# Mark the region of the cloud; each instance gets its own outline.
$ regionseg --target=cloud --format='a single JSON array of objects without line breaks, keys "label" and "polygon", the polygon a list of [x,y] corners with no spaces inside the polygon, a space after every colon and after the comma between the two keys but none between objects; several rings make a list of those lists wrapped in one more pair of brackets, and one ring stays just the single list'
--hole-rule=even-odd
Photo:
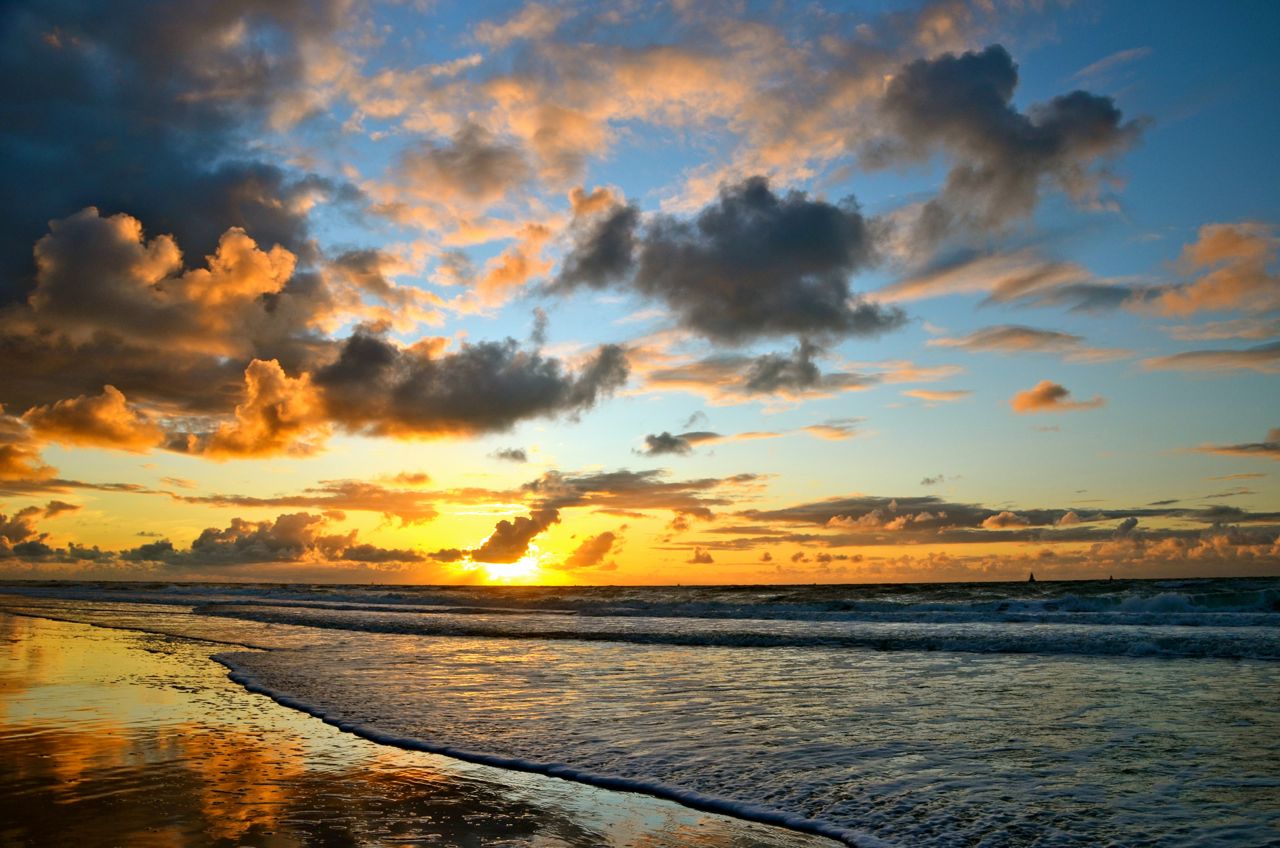
[{"label": "cloud", "polygon": [[850,290],[849,278],[874,260],[870,227],[851,200],[836,206],[794,191],[782,196],[775,194],[764,177],[755,177],[721,189],[719,197],[690,220],[664,215],[653,216],[642,229],[636,208],[626,205],[594,220],[578,237],[553,287],[561,291],[584,286],[599,288],[615,283],[663,302],[683,326],[716,342],[738,343],[766,336],[872,336],[900,327],[906,318],[901,312],[868,302]]},{"label": "cloud", "polygon": [[20,418],[5,414],[3,406],[0,406],[0,481],[39,481],[48,480],[54,476],[56,470],[42,462],[40,455],[40,443],[35,437],[29,425]]},{"label": "cloud", "polygon": [[[182,503],[229,508],[289,508],[318,509],[328,511],[363,511],[377,513],[406,525],[423,523],[433,520],[438,514],[433,504],[437,498],[443,498],[444,494],[416,489],[388,488],[373,482],[350,480],[322,481],[320,485],[303,489],[301,493],[266,497],[234,494],[218,494],[192,495],[169,493],[172,498]],[[425,475],[416,475],[410,480],[399,480],[402,484],[419,485],[426,482]],[[452,497],[464,497],[466,493],[453,493]],[[484,492],[483,497],[492,498],[494,493]]]},{"label": "cloud", "polygon": [[1265,340],[1280,336],[1280,318],[1267,319],[1249,318],[1221,321],[1212,321],[1194,325],[1173,326],[1164,328],[1173,338],[1184,341],[1199,341],[1224,339]]},{"label": "cloud", "polygon": [[207,528],[195,539],[188,550],[177,550],[169,540],[146,543],[120,553],[121,559],[130,562],[158,562],[178,566],[208,566],[309,561],[320,562],[402,563],[419,562],[426,559],[420,552],[404,549],[388,549],[358,542],[357,530],[346,533],[328,533],[328,519],[322,515],[301,512],[281,515],[273,520],[257,522],[234,518],[226,528]]},{"label": "cloud", "polygon": [[863,419],[857,418],[847,418],[843,419],[833,419],[821,423],[803,426],[800,430],[814,437],[830,441],[841,441],[849,439],[859,434],[859,426],[863,423]]},{"label": "cloud", "polygon": [[233,227],[223,234],[214,253],[207,257],[207,268],[184,271],[178,243],[168,234],[146,240],[140,220],[125,214],[103,217],[91,206],[67,218],[51,222],[49,233],[36,242],[37,284],[29,300],[36,323],[52,325],[78,339],[106,330],[138,336],[173,346],[224,354],[244,351],[236,342],[244,338],[245,327],[267,318],[263,297],[281,294],[293,274],[297,256],[278,245],[266,252],[244,231]]},{"label": "cloud", "polygon": [[1144,368],[1150,370],[1173,370],[1193,372],[1252,370],[1264,373],[1280,373],[1280,341],[1242,349],[1216,349],[1196,350],[1143,359],[1141,363]]},{"label": "cloud", "polygon": [[604,345],[575,372],[567,372],[560,360],[521,348],[514,340],[465,344],[457,352],[442,354],[425,346],[402,347],[376,335],[361,330],[345,341],[335,361],[315,371],[314,382],[321,393],[330,418],[350,430],[384,435],[427,436],[505,431],[525,418],[580,413],[624,383],[629,369],[621,347]]},{"label": "cloud", "polygon": [[568,474],[552,471],[522,486],[526,493],[558,508],[581,507],[618,514],[650,510],[667,510],[706,520],[713,517],[713,508],[733,504],[743,492],[753,491],[761,479],[755,474],[740,474],[727,477],[669,481],[662,470],[631,471],[623,469],[615,471]]},{"label": "cloud", "polygon": [[773,353],[762,355],[751,362],[745,374],[745,390],[751,394],[773,394],[781,392],[804,391],[822,383],[824,376],[814,361],[814,356],[822,351],[807,340],[800,343],[790,357]]},{"label": "cloud", "polygon": [[[1151,540],[1194,538],[1227,524],[1252,526],[1251,534],[1280,534],[1280,512],[1253,512],[1223,505],[1199,508],[1179,508],[1171,505],[1122,508],[1053,507],[1049,508],[992,508],[979,504],[949,502],[934,496],[894,497],[851,495],[768,510],[750,509],[737,513],[754,524],[710,527],[709,533],[739,537],[719,545],[734,550],[790,544],[830,548],[900,544],[939,544],[944,545],[1011,542],[1068,543],[1104,542],[1126,534]],[[1137,522],[1150,519],[1140,534]]]},{"label": "cloud", "polygon": [[1266,458],[1280,460],[1280,428],[1273,428],[1268,433],[1265,440],[1259,442],[1224,445],[1204,445],[1194,449],[1200,452],[1236,456]]},{"label": "cloud", "polygon": [[396,181],[435,201],[450,202],[463,201],[487,204],[500,200],[531,178],[532,170],[519,147],[499,141],[485,128],[469,123],[460,130],[445,144],[422,142],[404,151],[395,174]]},{"label": "cloud", "polygon": [[521,516],[511,520],[503,520],[498,523],[490,537],[480,546],[470,552],[470,559],[476,562],[499,563],[511,563],[517,561],[527,553],[529,544],[535,536],[560,520],[559,512],[555,507],[545,506],[530,513],[527,517]]},{"label": "cloud", "polygon": [[1139,521],[1137,517],[1130,516],[1119,523],[1113,531],[1113,537],[1118,538],[1128,536],[1134,532],[1138,525]]},{"label": "cloud", "polygon": [[678,434],[673,434],[666,431],[659,434],[649,434],[644,437],[645,447],[639,453],[646,456],[655,456],[667,454],[680,455],[686,455],[691,452],[695,444],[702,442],[717,441],[723,438],[720,434],[707,431],[695,431]]},{"label": "cloud", "polygon": [[199,451],[213,458],[260,456],[283,453],[306,455],[318,451],[319,445],[313,439],[325,440],[329,429],[323,417],[323,405],[311,382],[310,375],[304,373],[299,378],[289,378],[276,360],[266,362],[254,359],[245,371],[244,401],[235,408],[234,421],[224,422],[203,441],[197,441],[195,445]]},{"label": "cloud", "polygon": [[524,448],[502,448],[495,451],[492,455],[494,458],[505,461],[517,463],[524,463],[528,461],[528,455]]},{"label": "cloud", "polygon": [[36,523],[37,519],[48,519],[81,509],[77,504],[63,501],[50,501],[44,506],[27,506],[8,516],[0,511],[0,560],[7,560],[16,557],[31,557],[37,559],[56,555],[56,551],[44,542],[50,535],[37,529]]},{"label": "cloud", "polygon": [[1072,75],[1072,79],[1081,80],[1093,77],[1103,76],[1121,66],[1147,57],[1154,51],[1149,47],[1138,47],[1118,51],[1086,66]]},{"label": "cloud", "polygon": [[261,160],[244,138],[306,111],[303,89],[343,20],[347,4],[343,0],[213,3],[194,8],[135,6],[110,8],[74,0],[59,4],[31,3],[10,9],[0,39],[0,76],[28,81],[6,96],[9,130],[0,141],[0,195],[26,201],[4,204],[0,225],[0,301],[18,300],[29,288],[32,245],[51,221],[92,203],[111,212],[127,211],[169,231],[198,255],[210,254],[227,228],[238,227],[295,252],[309,249],[304,200],[317,194],[337,197],[350,190],[325,179]]},{"label": "cloud", "polygon": [[501,48],[517,40],[533,40],[545,38],[553,33],[559,25],[565,15],[564,11],[551,5],[535,2],[526,2],[517,13],[501,23],[486,21],[476,26],[474,36],[477,41],[493,48]]},{"label": "cloud", "polygon": [[618,538],[614,532],[606,531],[597,535],[589,537],[578,546],[571,555],[556,566],[558,569],[565,570],[596,567],[600,565],[613,549]]},{"label": "cloud", "polygon": [[696,547],[690,557],[686,562],[690,564],[713,564],[714,560],[712,556],[708,551],[701,547]]},{"label": "cloud", "polygon": [[803,341],[789,354],[769,353],[752,356],[737,354],[714,354],[701,359],[651,368],[643,373],[646,387],[656,390],[673,389],[695,392],[718,404],[738,403],[757,397],[779,397],[791,399],[807,399],[830,396],[842,392],[869,389],[881,381],[881,376],[850,371],[822,371],[816,361],[825,353],[811,342]]},{"label": "cloud", "polygon": [[633,204],[621,204],[611,195],[605,195],[605,202],[611,204],[602,209],[599,203],[583,201],[575,204],[572,248],[565,258],[555,281],[555,288],[567,290],[582,286],[600,288],[606,285],[626,281],[634,266],[640,220],[640,210]]},{"label": "cloud", "polygon": [[[330,339],[325,333],[369,312],[360,299],[371,291],[386,304],[417,307],[382,277],[385,257],[346,253],[337,260],[343,272],[327,276],[297,271],[295,254],[278,246],[265,251],[243,230],[227,230],[204,268],[184,269],[176,240],[165,235],[147,238],[138,219],[122,214],[106,217],[90,208],[57,222],[37,246],[38,273],[29,304],[0,313],[0,366],[15,374],[5,400],[30,411],[32,422],[54,434],[55,414],[63,424],[56,436],[138,451],[156,442],[157,414],[172,432],[164,443],[171,448],[220,458],[315,452],[335,425],[351,431],[418,436],[503,430],[528,417],[580,413],[624,383],[628,367],[621,349],[605,345],[572,372],[561,361],[507,341],[464,344],[460,351],[444,353],[445,340],[427,337],[406,348],[395,345],[364,324],[347,340]],[[74,411],[80,416],[75,433],[67,421]],[[89,396],[109,385],[100,399]]]},{"label": "cloud", "polygon": [[1208,311],[1247,310],[1262,312],[1280,309],[1280,275],[1268,272],[1268,267],[1275,264],[1280,248],[1280,240],[1271,227],[1257,222],[1242,222],[1231,224],[1211,224],[1200,227],[1196,241],[1184,247],[1178,265],[1187,274],[1204,272],[1190,283],[1162,287],[1148,293],[1141,305],[1144,310],[1168,316],[1185,316]]},{"label": "cloud", "polygon": [[972,390],[939,390],[911,389],[901,392],[905,396],[927,401],[931,403],[960,401],[972,395]]},{"label": "cloud", "polygon": [[351,302],[347,305],[352,311],[364,316],[367,321],[382,321],[401,331],[407,332],[422,324],[438,324],[443,320],[442,299],[434,293],[412,285],[400,285],[392,281],[393,276],[415,272],[414,264],[406,258],[384,250],[367,248],[345,250],[326,264],[325,269],[331,277],[342,280],[351,290],[346,299],[350,301],[371,298],[381,303],[381,307]]},{"label": "cloud", "polygon": [[963,336],[934,338],[926,343],[931,346],[952,347],[981,352],[991,351],[1009,354],[1035,352],[1063,354],[1068,361],[1100,362],[1128,356],[1132,353],[1126,350],[1094,348],[1085,345],[1083,337],[1065,332],[1035,328],[1019,325],[997,325],[982,328]]},{"label": "cloud", "polygon": [[[1119,279],[1100,279],[1078,264],[1046,259],[1031,247],[1006,253],[962,250],[933,257],[929,263],[882,288],[876,295],[890,303],[953,294],[986,293],[984,303],[1067,307],[1073,311],[1094,312],[1123,308],[1140,313],[1185,318],[1199,313],[1247,310],[1264,313],[1280,308],[1280,277],[1267,270],[1275,264],[1280,244],[1271,226],[1247,221],[1201,226],[1195,241],[1184,247],[1175,268],[1190,281],[1178,283],[1160,283]],[[1268,319],[1247,318],[1172,329],[1175,338],[1192,339],[1240,338],[1261,339],[1270,337]],[[1080,360],[1118,358],[1128,351],[1079,349]]]},{"label": "cloud", "polygon": [[44,508],[44,513],[45,517],[51,518],[61,514],[78,511],[83,508],[79,505],[57,500],[50,500]]},{"label": "cloud", "polygon": [[1005,510],[985,518],[980,525],[983,529],[994,530],[1001,530],[1009,528],[1019,528],[1028,526],[1031,522],[1027,519],[1013,512]]},{"label": "cloud", "polygon": [[875,294],[888,302],[899,302],[958,294],[986,293],[990,302],[1040,302],[1058,303],[1070,297],[1082,310],[1098,307],[1113,308],[1133,296],[1127,287],[1112,289],[1097,283],[1089,271],[1078,264],[1046,259],[1034,250],[1024,249],[1008,253],[968,251],[937,257],[929,265],[883,287]]},{"label": "cloud", "polygon": [[106,385],[99,396],[81,396],[28,410],[22,417],[37,437],[70,445],[114,448],[138,452],[145,451],[161,443],[164,439],[163,429],[148,417],[129,405],[124,395],[112,385]]},{"label": "cloud", "polygon": [[1087,401],[1070,401],[1071,392],[1061,385],[1045,379],[1031,389],[1019,392],[1010,400],[1010,406],[1016,413],[1029,413],[1061,411],[1083,410],[1101,407],[1106,401],[1099,396]]},{"label": "cloud", "polygon": [[1084,340],[1080,336],[1057,331],[1039,329],[1017,325],[998,325],[979,329],[965,336],[935,338],[927,343],[932,346],[959,347],[968,350],[1014,352],[1065,352],[1079,347]]},{"label": "cloud", "polygon": [[870,151],[870,162],[921,161],[940,150],[954,160],[941,196],[932,204],[935,217],[960,221],[981,228],[998,227],[1033,212],[1045,183],[1052,183],[1078,202],[1097,203],[1108,176],[1104,163],[1133,145],[1141,135],[1142,122],[1125,121],[1112,99],[1078,90],[1032,106],[1023,114],[1012,103],[1018,80],[1018,69],[1006,49],[996,44],[980,51],[912,61],[890,79],[880,108],[894,135]]},{"label": "cloud", "polygon": [[945,482],[945,476],[941,474],[931,476],[926,476],[920,481],[920,485],[925,486],[929,486],[938,485]]}]

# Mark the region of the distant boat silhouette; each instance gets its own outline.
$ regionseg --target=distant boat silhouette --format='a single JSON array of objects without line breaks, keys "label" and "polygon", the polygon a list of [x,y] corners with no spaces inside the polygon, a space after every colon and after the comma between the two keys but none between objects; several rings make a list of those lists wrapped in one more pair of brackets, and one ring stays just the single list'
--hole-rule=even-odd
[{"label": "distant boat silhouette", "polygon": [[1027,582],[1030,584],[1036,583],[1036,579],[1032,571],[1029,575]]}]

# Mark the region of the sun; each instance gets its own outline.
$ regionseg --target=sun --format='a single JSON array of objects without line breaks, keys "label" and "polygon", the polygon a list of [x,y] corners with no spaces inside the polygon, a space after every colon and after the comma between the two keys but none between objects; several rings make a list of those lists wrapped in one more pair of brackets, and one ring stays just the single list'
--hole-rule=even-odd
[{"label": "sun", "polygon": [[520,559],[510,563],[477,563],[483,571],[487,581],[493,583],[523,583],[533,581],[541,572],[541,554],[535,549],[531,547],[528,553]]}]

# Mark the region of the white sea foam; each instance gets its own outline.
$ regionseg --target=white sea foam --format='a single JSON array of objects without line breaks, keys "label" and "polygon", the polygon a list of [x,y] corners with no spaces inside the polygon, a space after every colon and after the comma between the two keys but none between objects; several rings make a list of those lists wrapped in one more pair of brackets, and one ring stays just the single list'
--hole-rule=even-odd
[{"label": "white sea foam", "polygon": [[726,618],[569,616],[539,612],[516,616],[438,609],[430,612],[371,606],[298,605],[217,603],[196,608],[201,614],[255,621],[361,632],[446,636],[613,642],[658,645],[738,647],[827,648],[993,653],[1242,658],[1280,660],[1280,628],[1270,626],[1152,625],[1109,625],[1076,619],[1069,623],[967,621],[938,621],[925,614],[905,621],[831,620],[818,621]]}]

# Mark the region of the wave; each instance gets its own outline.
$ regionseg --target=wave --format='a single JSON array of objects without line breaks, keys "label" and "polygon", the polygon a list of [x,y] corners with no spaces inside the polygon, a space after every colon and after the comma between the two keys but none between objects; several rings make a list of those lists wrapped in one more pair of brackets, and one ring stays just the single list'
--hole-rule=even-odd
[{"label": "wave", "polygon": [[763,806],[700,793],[657,781],[622,777],[576,768],[565,763],[547,762],[497,755],[382,731],[371,726],[343,719],[340,714],[333,714],[321,707],[267,686],[241,665],[231,655],[221,654],[212,658],[228,669],[228,677],[249,691],[267,696],[278,703],[319,719],[343,731],[376,743],[446,756],[463,761],[496,767],[557,777],[609,790],[635,792],[678,802],[691,808],[828,837],[858,848],[887,848],[890,844],[865,832]]},{"label": "wave", "polygon": [[323,585],[150,584],[0,585],[0,591],[35,596],[175,604],[226,603],[304,606],[319,609],[340,608],[492,615],[535,613],[586,617],[740,619],[792,621],[828,621],[1017,622],[1213,626],[1280,626],[1280,578],[1231,578],[1217,579],[1148,581],[1085,581],[1038,583],[852,585],[787,587],[404,587]]},{"label": "wave", "polygon": [[219,603],[195,608],[198,614],[266,623],[297,625],[334,630],[442,637],[472,637],[540,640],[567,640],[695,647],[843,648],[888,651],[952,651],[974,653],[1042,654],[1280,660],[1280,629],[1268,627],[1101,625],[1076,623],[1012,624],[1003,622],[777,621],[754,619],[704,621],[676,618],[567,618],[555,615],[496,616],[454,615],[441,611],[428,614],[382,608]]}]

